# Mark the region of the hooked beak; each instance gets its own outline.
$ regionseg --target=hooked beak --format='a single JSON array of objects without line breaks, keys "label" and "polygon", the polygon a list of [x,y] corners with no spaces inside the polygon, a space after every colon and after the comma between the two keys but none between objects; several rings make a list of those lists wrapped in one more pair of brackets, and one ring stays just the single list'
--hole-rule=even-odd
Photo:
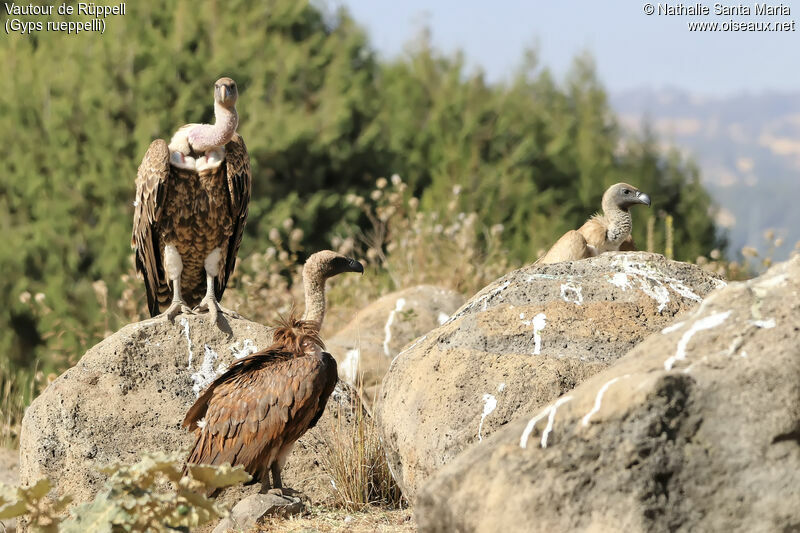
[{"label": "hooked beak", "polygon": [[651,201],[650,196],[646,194],[641,192],[637,192],[636,195],[637,201],[642,204],[649,206],[651,205]]},{"label": "hooked beak", "polygon": [[349,263],[349,267],[350,271],[359,273],[363,275],[364,271],[363,265],[359,262],[353,259],[350,259]]}]

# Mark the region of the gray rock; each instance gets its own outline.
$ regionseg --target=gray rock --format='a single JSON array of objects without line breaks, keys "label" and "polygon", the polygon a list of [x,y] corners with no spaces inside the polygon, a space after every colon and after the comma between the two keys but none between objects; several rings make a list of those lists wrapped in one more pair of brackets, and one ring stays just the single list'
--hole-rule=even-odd
[{"label": "gray rock", "polygon": [[214,528],[213,533],[225,533],[231,530],[236,531],[249,531],[257,525],[261,519],[267,516],[276,516],[287,517],[299,514],[304,511],[304,505],[299,498],[290,496],[282,496],[271,493],[267,494],[253,494],[245,498],[235,505],[231,511],[230,516],[224,519]]},{"label": "gray rock", "polygon": [[[75,503],[91,500],[107,478],[98,468],[115,462],[132,463],[137,461],[143,452],[188,450],[195,436],[181,427],[182,420],[201,389],[236,359],[271,344],[272,329],[246,320],[230,320],[230,333],[210,324],[206,315],[179,317],[174,325],[165,321],[130,324],[89,350],[76,365],[57,378],[27,409],[22,426],[20,446],[20,482],[30,484],[45,476],[55,483],[56,495],[72,494]],[[341,413],[348,411],[355,400],[351,389],[339,387],[319,424],[300,439],[289,457],[283,476],[285,486],[300,490],[313,500],[323,500],[330,495],[330,479],[322,470],[319,459],[327,450],[322,436]],[[257,484],[241,489],[238,498],[259,490]]]},{"label": "gray rock", "polygon": [[415,512],[420,531],[629,531],[633,532],[702,531],[797,531],[800,527],[800,317],[800,258],[796,258],[749,282],[733,284],[710,295],[698,309],[648,338],[610,368],[544,407],[521,409],[519,416],[484,442],[470,448],[426,483],[417,498]]},{"label": "gray rock", "polygon": [[604,369],[653,332],[669,324],[675,316],[698,305],[706,294],[725,283],[693,265],[666,260],[662,255],[641,253],[610,253],[582,261],[524,267],[493,282],[468,301],[444,325],[413,342],[396,357],[383,383],[378,409],[378,424],[393,474],[407,498],[413,498],[426,479],[471,444],[483,440],[518,414],[549,402]]},{"label": "gray rock", "polygon": [[360,379],[367,402],[371,406],[391,361],[405,344],[441,325],[464,301],[464,297],[455,291],[428,285],[421,285],[395,292],[380,298],[356,314],[352,321],[336,334],[326,341],[326,345],[337,358],[340,378],[355,387]]}]

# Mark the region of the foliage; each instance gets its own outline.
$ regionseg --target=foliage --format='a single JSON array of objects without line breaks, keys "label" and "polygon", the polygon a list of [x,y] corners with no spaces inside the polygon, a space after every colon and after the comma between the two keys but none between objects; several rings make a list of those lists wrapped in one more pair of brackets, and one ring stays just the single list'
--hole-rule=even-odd
[{"label": "foliage", "polygon": [[[71,500],[68,496],[53,500],[45,498],[52,485],[44,478],[31,487],[14,489],[0,485],[0,518],[26,517],[33,530],[69,533],[127,531],[149,531],[190,530],[228,514],[227,510],[205,495],[211,490],[247,481],[252,478],[241,467],[197,465],[188,466],[189,476],[182,475],[182,466],[185,452],[170,453],[145,454],[139,462],[133,465],[116,464],[101,470],[111,475],[103,490],[90,502],[79,505],[71,510],[72,517],[66,519],[61,515]],[[173,489],[164,489],[164,481],[171,482]]]},{"label": "foliage", "polygon": [[[129,242],[136,167],[152,139],[169,137],[180,124],[212,120],[211,85],[221,74],[233,77],[240,86],[240,130],[250,150],[254,181],[249,220],[239,257],[246,258],[232,288],[246,306],[268,316],[298,293],[297,266],[311,252],[330,245],[378,255],[369,260],[379,285],[370,286],[371,294],[420,280],[453,280],[454,287],[469,294],[493,272],[534,260],[561,232],[575,227],[598,207],[603,190],[614,181],[629,181],[651,194],[658,217],[674,216],[675,258],[692,259],[722,245],[716,238],[709,198],[699,182],[697,169],[676,153],[662,154],[653,136],[622,138],[590,59],[581,57],[561,84],[529,54],[513,81],[489,85],[480,74],[466,73],[461,56],[443,56],[423,36],[405,58],[379,62],[364,33],[343,9],[331,14],[305,1],[269,0],[265,2],[169,0],[156,6],[142,1],[127,4],[128,15],[108,20],[106,34],[9,36],[0,51],[0,60],[13,84],[0,93],[0,141],[6,147],[5,172],[0,179],[0,229],[7,240],[0,252],[0,292],[11,297],[0,311],[0,365],[26,372],[17,381],[26,383],[37,364],[45,374],[61,371],[107,333],[140,316],[145,291],[132,275]],[[368,294],[345,277],[331,294],[355,302]],[[386,189],[372,190],[379,176],[403,175],[406,188]],[[347,199],[377,195],[382,214]],[[634,212],[636,241],[644,243],[646,214]],[[274,285],[280,300],[260,300],[262,287]],[[270,232],[279,227],[285,257]],[[656,224],[654,240],[664,242],[663,224]]]}]

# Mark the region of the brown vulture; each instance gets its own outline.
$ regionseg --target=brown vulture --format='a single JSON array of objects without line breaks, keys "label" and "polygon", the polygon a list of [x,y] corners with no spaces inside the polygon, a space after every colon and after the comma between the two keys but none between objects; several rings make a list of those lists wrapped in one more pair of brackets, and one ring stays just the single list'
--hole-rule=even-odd
[{"label": "brown vulture", "polygon": [[280,472],[293,445],[306,431],[314,426],[323,414],[327,401],[337,382],[337,365],[334,358],[325,351],[319,333],[325,311],[325,283],[327,278],[343,272],[363,272],[363,266],[356,261],[330,251],[322,251],[311,256],[303,269],[306,309],[303,319],[292,319],[275,330],[272,347],[237,360],[228,370],[213,381],[186,414],[183,426],[196,432],[196,440],[186,464],[240,465],[262,485],[262,493],[270,488],[270,472],[272,476],[272,488],[282,488]]},{"label": "brown vulture", "polygon": [[163,314],[171,320],[182,312],[209,311],[212,321],[216,323],[218,312],[236,315],[218,304],[233,271],[247,216],[251,185],[251,175],[249,157],[244,141],[236,132],[238,121],[235,106],[238,96],[235,82],[229,78],[222,78],[216,82],[214,92],[215,124],[188,124],[176,133],[169,145],[162,139],[153,140],[139,167],[136,182],[132,243],[135,254],[136,271],[144,278],[150,316],[158,315],[162,307],[169,305]]},{"label": "brown vulture", "polygon": [[577,260],[595,256],[607,251],[628,250],[633,249],[631,234],[632,218],[629,209],[632,205],[642,204],[650,206],[651,202],[650,197],[627,183],[617,183],[606,190],[602,199],[603,215],[597,214],[588,220],[577,230],[572,230],[563,235],[537,263],[543,264]]}]

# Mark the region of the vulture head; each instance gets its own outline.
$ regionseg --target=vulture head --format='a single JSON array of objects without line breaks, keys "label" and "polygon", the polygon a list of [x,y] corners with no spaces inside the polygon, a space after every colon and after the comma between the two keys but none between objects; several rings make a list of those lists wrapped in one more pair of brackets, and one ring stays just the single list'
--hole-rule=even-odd
[{"label": "vulture head", "polygon": [[631,185],[624,183],[617,183],[609,188],[603,195],[602,204],[604,213],[614,209],[620,209],[626,211],[632,206],[638,204],[651,205],[651,200],[649,196]]},{"label": "vulture head", "polygon": [[227,108],[233,108],[235,105],[238,98],[238,90],[235,81],[228,77],[224,77],[219,79],[215,82],[214,95],[215,102]]},{"label": "vulture head", "polygon": [[317,276],[323,279],[327,279],[342,273],[349,272],[354,272],[363,274],[364,270],[363,265],[354,259],[345,256],[330,250],[324,250],[313,254],[307,259],[304,268],[304,277],[311,276]]}]

